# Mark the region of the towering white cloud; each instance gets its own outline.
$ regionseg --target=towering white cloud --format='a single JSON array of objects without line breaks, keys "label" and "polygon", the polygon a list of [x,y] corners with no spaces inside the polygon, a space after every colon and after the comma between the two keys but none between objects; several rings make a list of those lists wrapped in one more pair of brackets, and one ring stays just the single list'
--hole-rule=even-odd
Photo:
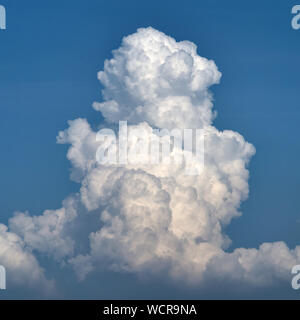
[{"label": "towering white cloud", "polygon": [[[67,157],[72,162],[72,179],[82,184],[79,193],[68,198],[61,209],[54,211],[45,211],[43,215],[34,217],[20,213],[11,219],[9,225],[11,230],[30,252],[40,252],[72,265],[81,281],[91,272],[103,267],[132,272],[161,272],[187,283],[197,284],[217,278],[260,285],[272,284],[276,279],[288,278],[292,266],[300,259],[300,247],[290,250],[283,242],[262,244],[258,249],[237,249],[230,253],[226,252],[231,242],[223,231],[233,218],[240,215],[239,206],[248,196],[248,163],[256,149],[239,134],[232,131],[218,131],[212,124],[214,116],[210,86],[219,82],[221,75],[214,62],[199,56],[195,45],[189,41],[178,42],[153,28],[147,28],[125,37],[119,49],[113,51],[113,57],[105,62],[104,71],[99,72],[99,79],[103,86],[103,102],[94,104],[94,108],[102,113],[108,123],[116,123],[120,120],[128,120],[128,136],[136,129],[144,130],[148,140],[153,136],[153,129],[196,128],[205,130],[205,166],[201,175],[186,175],[187,163],[156,164],[130,163],[126,165],[110,164],[99,164],[96,160],[97,150],[102,142],[97,141],[97,134],[85,119],[70,120],[68,129],[59,133],[58,142],[71,144]],[[128,148],[134,147],[137,142],[133,139]],[[194,162],[196,168],[200,163]]]}]

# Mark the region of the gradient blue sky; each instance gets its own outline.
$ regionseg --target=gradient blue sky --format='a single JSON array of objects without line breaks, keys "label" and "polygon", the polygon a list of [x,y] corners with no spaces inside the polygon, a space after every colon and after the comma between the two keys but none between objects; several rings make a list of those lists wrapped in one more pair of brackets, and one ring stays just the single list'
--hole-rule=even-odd
[{"label": "gradient blue sky", "polygon": [[[67,128],[67,120],[85,116],[91,123],[99,122],[99,114],[91,108],[92,102],[101,99],[101,87],[96,77],[97,72],[103,68],[104,59],[111,57],[111,50],[118,47],[123,36],[134,32],[139,27],[151,26],[179,40],[189,40],[197,44],[199,54],[214,60],[223,75],[221,84],[213,87],[215,105],[218,115],[215,124],[218,129],[232,129],[242,134],[246,140],[254,144],[257,150],[250,166],[250,198],[242,204],[243,216],[233,221],[226,230],[233,241],[232,249],[236,247],[256,247],[263,242],[283,240],[291,247],[299,244],[300,216],[300,172],[299,168],[300,78],[300,32],[291,28],[291,8],[298,2],[285,0],[271,1],[198,0],[106,1],[95,0],[83,1],[0,0],[0,4],[5,5],[7,10],[7,31],[0,31],[0,146],[1,150],[0,167],[1,176],[0,187],[0,218],[3,223],[17,210],[39,214],[45,209],[60,207],[62,200],[69,194],[78,190],[79,186],[69,180],[69,163],[66,157],[67,146],[56,145],[57,131]],[[194,291],[175,289],[167,283],[161,287],[159,279],[151,284],[130,275],[122,275],[106,272],[99,276],[99,285],[88,281],[76,292],[65,292],[67,297],[132,298],[160,298],[173,297],[184,298],[211,297],[209,293],[203,295]],[[300,293],[286,289],[285,293],[281,289],[268,295],[300,297]]]}]

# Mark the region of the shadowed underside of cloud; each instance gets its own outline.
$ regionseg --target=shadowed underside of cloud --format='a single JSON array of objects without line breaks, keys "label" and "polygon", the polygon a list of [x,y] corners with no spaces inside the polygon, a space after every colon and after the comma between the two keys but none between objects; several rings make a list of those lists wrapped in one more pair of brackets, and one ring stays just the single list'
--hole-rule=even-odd
[{"label": "shadowed underside of cloud", "polygon": [[31,216],[26,213],[19,213],[9,220],[9,232],[5,226],[0,227],[0,260],[13,274],[23,273],[28,281],[46,281],[34,253],[45,254],[58,262],[73,267],[80,280],[102,268],[143,274],[166,273],[171,279],[189,284],[206,284],[213,279],[224,279],[253,286],[271,285],[281,279],[289,279],[291,267],[300,259],[300,246],[291,251],[284,242],[264,243],[257,249],[237,249],[230,253],[226,251],[231,242],[223,231],[233,218],[240,215],[238,210],[242,201],[248,197],[248,163],[255,150],[240,134],[232,131],[219,131],[212,125],[214,117],[212,98],[209,87],[219,82],[221,75],[214,62],[198,55],[194,44],[187,41],[179,42],[152,28],[146,28],[124,38],[121,46],[113,52],[113,58],[105,61],[104,70],[97,75],[103,86],[103,103],[94,103],[93,108],[101,112],[108,124],[124,120],[128,121],[128,131],[139,129],[152,133],[153,128],[205,128],[205,167],[201,175],[189,176],[185,174],[185,164],[167,164],[147,165],[139,164],[117,165],[100,165],[96,160],[96,152],[101,142],[97,141],[96,133],[85,119],[70,120],[68,129],[59,133],[58,143],[71,144],[67,156],[72,164],[72,179],[80,183],[81,187],[79,193],[65,200],[62,208],[54,211],[48,210],[39,216]]}]

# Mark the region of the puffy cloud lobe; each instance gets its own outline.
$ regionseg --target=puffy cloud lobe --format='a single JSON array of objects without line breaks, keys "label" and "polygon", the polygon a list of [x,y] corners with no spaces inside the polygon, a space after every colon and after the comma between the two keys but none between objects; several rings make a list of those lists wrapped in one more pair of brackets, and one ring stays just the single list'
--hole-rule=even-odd
[{"label": "puffy cloud lobe", "polygon": [[208,264],[205,274],[207,281],[212,280],[213,276],[215,280],[228,281],[230,282],[235,281],[242,285],[244,284],[259,287],[271,286],[281,280],[286,280],[290,278],[291,267],[299,263],[300,255],[300,245],[291,251],[284,242],[275,242],[273,243],[264,243],[260,245],[258,249],[252,248],[251,249],[239,248],[230,253],[222,252],[221,254],[214,256]]},{"label": "puffy cloud lobe", "polygon": [[41,216],[31,216],[26,213],[19,213],[9,220],[9,226],[11,231],[20,236],[31,250],[35,250],[53,257],[58,260],[65,257],[73,254],[74,240],[72,239],[66,234],[65,229],[69,222],[73,220],[77,216],[75,199],[69,198],[64,201],[64,205],[61,209],[55,210],[46,210]]},{"label": "puffy cloud lobe", "polygon": [[[108,122],[129,121],[128,136],[135,130],[144,130],[146,142],[155,134],[153,129],[194,128],[205,129],[205,168],[200,175],[188,176],[185,171],[189,164],[185,162],[178,164],[170,163],[149,164],[131,162],[126,165],[110,164],[99,164],[96,160],[97,151],[102,142],[97,141],[97,135],[85,119],[70,120],[68,129],[59,133],[58,142],[71,144],[67,156],[72,164],[72,178],[82,184],[79,193],[65,201],[60,210],[47,210],[40,216],[33,217],[20,213],[10,220],[11,237],[15,237],[31,251],[42,252],[59,260],[66,261],[73,267],[80,281],[99,268],[109,267],[117,271],[140,272],[166,272],[172,278],[193,284],[205,283],[217,278],[257,285],[268,285],[277,279],[288,277],[300,254],[300,246],[291,251],[283,242],[262,244],[258,249],[237,249],[230,253],[225,251],[232,242],[222,230],[235,217],[240,215],[238,210],[242,201],[248,197],[248,174],[247,165],[256,149],[239,134],[230,130],[218,131],[213,125],[212,98],[209,90],[210,86],[219,82],[221,75],[214,62],[199,56],[193,43],[187,41],[179,42],[152,28],[140,29],[134,34],[124,38],[121,47],[113,52],[113,58],[105,62],[104,71],[99,72],[99,78],[104,87],[103,94],[104,102],[94,104],[94,108],[100,111]],[[87,226],[88,248],[81,243],[82,239],[71,227],[84,224],[90,215],[95,215],[99,222]],[[136,148],[136,139],[129,140],[129,150]],[[200,165],[195,161],[192,166]]]},{"label": "puffy cloud lobe", "polygon": [[8,228],[4,225],[0,223],[0,259],[1,265],[5,266],[7,273],[7,280],[10,284],[34,288],[40,290],[46,294],[54,291],[54,282],[46,279],[44,271],[40,266],[37,260],[31,252],[26,247],[26,243],[18,236],[14,233],[8,231]]},{"label": "puffy cloud lobe", "polygon": [[65,144],[67,143],[72,145],[68,152],[67,157],[72,163],[73,167],[72,176],[73,180],[80,181],[81,177],[85,175],[94,164],[95,162],[95,153],[98,146],[95,142],[96,140],[96,133],[91,130],[90,126],[86,120],[80,118],[73,121],[69,121],[70,126],[68,130],[60,132],[57,138],[57,142],[61,144]]},{"label": "puffy cloud lobe", "polygon": [[105,102],[93,104],[95,109],[101,111],[106,120],[114,122],[125,120],[132,124],[136,124],[142,121],[146,121],[153,126],[163,128],[199,128],[211,123],[213,117],[211,95],[208,91],[208,87],[219,82],[221,75],[214,62],[197,55],[196,46],[192,43],[187,41],[179,42],[152,28],[138,29],[138,32],[123,39],[122,46],[113,52],[113,59],[105,61],[104,71],[99,72],[98,77],[104,87],[103,94]]}]

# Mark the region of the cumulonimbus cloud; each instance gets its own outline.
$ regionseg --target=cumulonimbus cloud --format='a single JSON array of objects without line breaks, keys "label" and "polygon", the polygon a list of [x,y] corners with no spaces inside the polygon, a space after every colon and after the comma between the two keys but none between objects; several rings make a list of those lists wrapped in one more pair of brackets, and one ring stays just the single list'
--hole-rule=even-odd
[{"label": "cumulonimbus cloud", "polygon": [[[264,243],[257,249],[239,248],[230,253],[226,251],[232,242],[224,232],[224,227],[241,214],[238,210],[242,201],[248,197],[248,163],[256,149],[239,134],[230,130],[220,131],[213,126],[214,116],[212,98],[209,87],[220,82],[221,75],[214,62],[198,55],[196,45],[187,41],[177,42],[172,38],[152,28],[144,28],[123,39],[121,46],[113,52],[113,58],[105,61],[104,70],[97,75],[103,86],[103,102],[93,104],[94,109],[101,112],[107,123],[116,123],[120,120],[128,120],[128,131],[138,128],[151,132],[153,128],[196,128],[205,129],[205,168],[200,175],[186,176],[184,165],[147,165],[141,164],[119,165],[101,165],[96,160],[96,154],[99,143],[96,138],[96,133],[85,119],[77,119],[69,122],[69,128],[59,133],[58,143],[71,144],[67,156],[72,164],[72,179],[80,183],[80,192],[64,201],[62,208],[54,211],[48,210],[38,217],[20,213],[9,220],[10,231],[0,229],[0,237],[11,238],[15,245],[7,254],[7,259],[12,259],[19,251],[35,266],[37,262],[33,256],[35,252],[43,253],[58,261],[66,263],[73,267],[80,280],[100,268],[107,267],[114,270],[141,273],[167,273],[170,278],[197,285],[214,278],[224,278],[254,285],[267,285],[289,277],[291,268],[300,259],[300,246],[291,251],[284,242]],[[0,242],[0,262],[3,249],[6,240]]]}]

